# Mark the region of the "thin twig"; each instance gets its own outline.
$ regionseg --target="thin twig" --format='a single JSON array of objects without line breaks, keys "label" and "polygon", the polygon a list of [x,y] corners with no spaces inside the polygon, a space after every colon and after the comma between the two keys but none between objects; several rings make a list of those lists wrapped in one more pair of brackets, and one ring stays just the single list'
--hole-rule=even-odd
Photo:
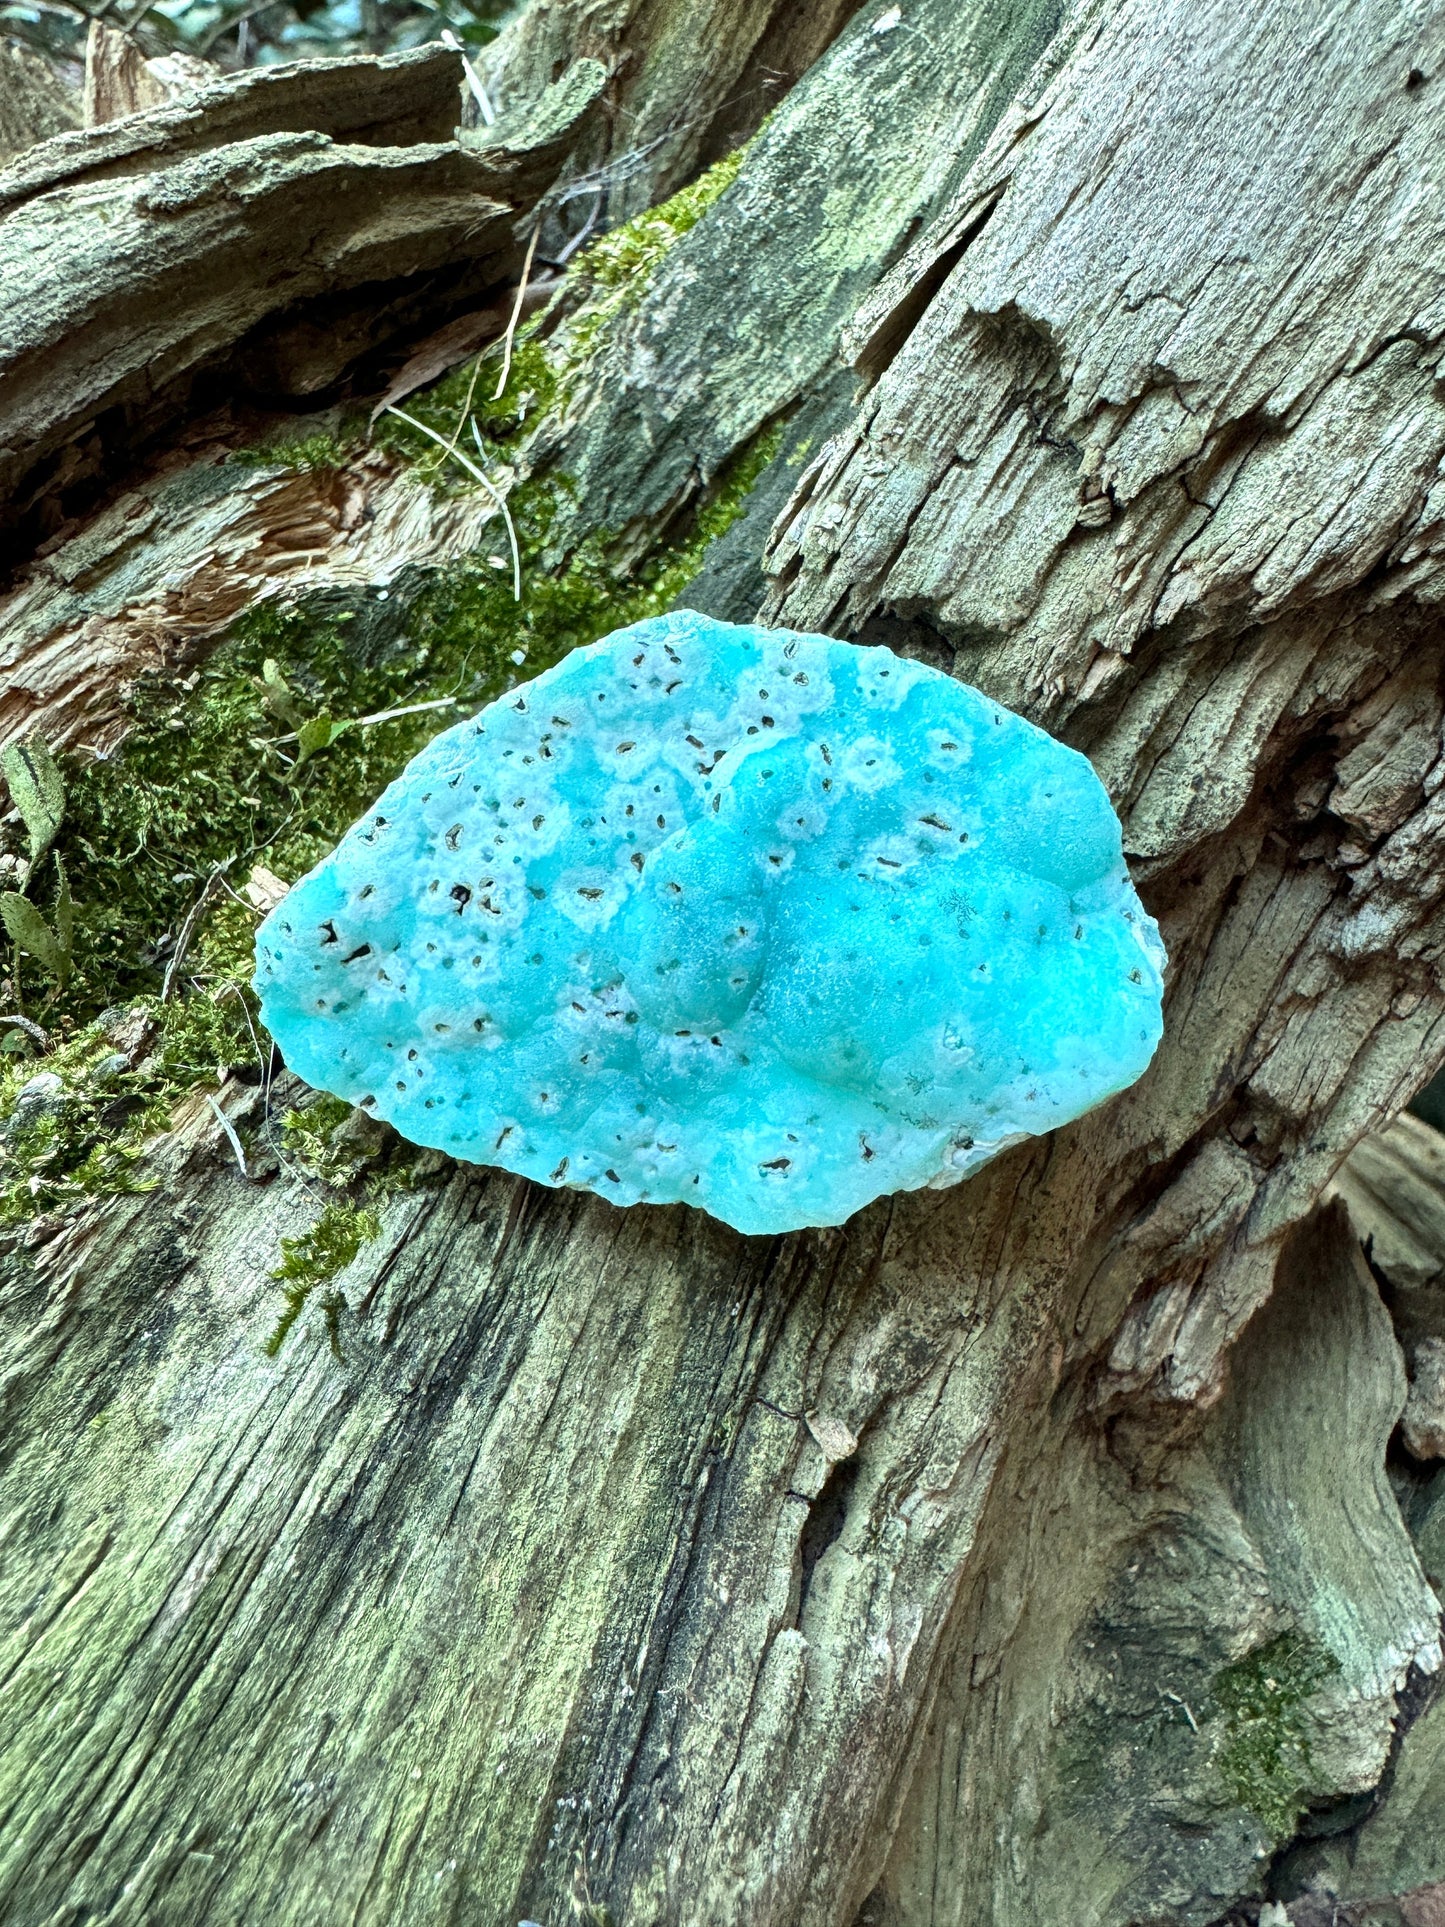
[{"label": "thin twig", "polygon": [[[505,500],[485,473],[463,453],[432,428],[394,405],[388,404],[386,412],[393,414],[440,446],[448,456],[455,460],[485,488],[496,503],[506,523],[511,541],[514,569],[514,599],[521,601],[521,578],[519,549],[512,519]],[[479,431],[474,419],[472,425],[479,452],[483,452]]]},{"label": "thin twig", "polygon": [[749,87],[727,98],[703,114],[696,114],[671,123],[649,141],[622,154],[572,181],[560,192],[544,197],[558,209],[585,193],[594,192],[628,179],[640,169],[657,149],[670,140],[677,138],[706,123],[716,123],[718,117],[734,106],[752,99],[755,94],[769,90],[756,87]]},{"label": "thin twig", "polygon": [[606,191],[598,187],[595,193],[592,207],[578,233],[570,239],[556,255],[550,258],[550,264],[556,269],[563,269],[590,237],[599,219]]},{"label": "thin twig", "polygon": [[217,988],[213,995],[213,1002],[219,1004],[228,994],[236,997],[240,1004],[256,1055],[258,1065],[265,1071],[267,1061],[259,1040],[242,987],[232,979],[228,979]]},{"label": "thin twig", "polygon": [[268,1051],[263,1053],[245,995],[235,981],[227,980],[214,995],[218,1003],[227,994],[234,995],[239,1001],[252,1042],[263,1071],[261,1136],[283,1169],[316,1203],[324,1205],[325,1199],[302,1169],[289,1158],[275,1136],[271,1103],[272,1084],[277,1057],[277,1050],[273,1040]]},{"label": "thin twig", "polygon": [[[234,889],[226,880],[222,879],[221,887],[224,892],[231,900],[245,909],[251,914],[259,919],[263,919],[268,913],[251,903]],[[219,991],[215,997],[219,1000]]]},{"label": "thin twig", "polygon": [[496,402],[502,398],[509,380],[514,338],[522,310],[541,227],[540,217],[534,226],[528,245],[514,304],[503,340],[503,362],[498,384],[492,399]]},{"label": "thin twig", "polygon": [[207,57],[219,41],[227,34],[241,27],[255,16],[274,4],[276,0],[251,0],[251,4],[246,5],[217,22],[200,40],[196,51],[202,57]]},{"label": "thin twig", "polygon": [[172,994],[179,971],[201,919],[220,880],[236,859],[228,858],[211,872],[182,926],[164,974],[160,1002],[165,1005]]}]

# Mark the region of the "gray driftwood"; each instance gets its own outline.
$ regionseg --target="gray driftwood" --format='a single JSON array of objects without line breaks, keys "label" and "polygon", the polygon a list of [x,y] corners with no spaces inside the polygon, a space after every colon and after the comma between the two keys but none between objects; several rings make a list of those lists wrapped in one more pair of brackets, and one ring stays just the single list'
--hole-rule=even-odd
[{"label": "gray driftwood", "polygon": [[[685,1210],[633,1211],[440,1166],[346,1271],[337,1358],[319,1312],[271,1359],[276,1244],[317,1215],[304,1181],[240,1171],[202,1093],[154,1150],[158,1191],[39,1226],[10,1253],[4,1299],[2,1913],[19,1922],[613,1922],[618,1927],[1208,1927],[1283,1900],[1296,1927],[1373,1917],[1430,1927],[1445,1895],[1439,1668],[1445,1501],[1433,1459],[1385,1465],[1429,1333],[1399,1307],[1437,1289],[1438,1149],[1410,1127],[1361,1149],[1445,1057],[1441,827],[1442,102],[1441,21],[1379,0],[972,5],[923,0],[828,23],[730,188],[670,253],[530,453],[574,477],[576,529],[627,526],[639,552],[766,425],[783,424],[779,453],[689,593],[700,605],[890,642],[973,680],[1093,755],[1172,955],[1165,1046],[1133,1092],[952,1192],[885,1200],[840,1230],[747,1241]],[[491,145],[390,146],[264,135],[297,178],[406,181],[434,207],[438,261],[465,192],[504,266],[526,196],[481,188],[558,108],[553,73],[597,59],[591,114],[674,48],[646,112],[692,166],[784,15],[684,56],[685,10],[535,7],[499,46],[488,74],[505,111]],[[550,163],[561,193],[619,147],[615,122],[579,120]],[[124,623],[149,589],[143,548],[112,579],[104,620]],[[35,574],[26,619],[60,635],[62,593]],[[234,1077],[218,1099],[230,1117],[260,1121],[265,1089]],[[134,197],[154,175],[133,171],[53,193]],[[676,102],[691,58],[702,133],[679,144]],[[1391,1269],[1381,1209],[1417,1252],[1410,1279]],[[135,331],[115,315],[109,366],[131,366]],[[333,263],[353,259],[344,218],[328,211]]]}]

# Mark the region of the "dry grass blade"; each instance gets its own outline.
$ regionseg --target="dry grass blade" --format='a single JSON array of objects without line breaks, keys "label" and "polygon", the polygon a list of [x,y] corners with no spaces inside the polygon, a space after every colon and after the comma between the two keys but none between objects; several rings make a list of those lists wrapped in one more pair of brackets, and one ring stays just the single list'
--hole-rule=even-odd
[{"label": "dry grass blade", "polygon": [[503,361],[498,384],[492,399],[500,400],[504,393],[509,379],[513,345],[516,331],[522,313],[541,226],[539,219],[533,229],[528,245],[516,296],[503,341]]},{"label": "dry grass blade", "polygon": [[462,61],[468,88],[476,102],[484,124],[489,127],[495,125],[496,114],[479,76],[461,41],[451,29],[447,27],[440,36],[442,44],[458,53]]},{"label": "dry grass blade", "polygon": [[[512,518],[504,498],[483,470],[458,448],[435,430],[399,408],[389,406],[387,411],[420,432],[435,443],[486,489],[501,513],[507,526],[512,550],[515,600],[521,601],[521,577],[519,548]],[[479,432],[473,419],[472,428],[479,452],[483,452]]]},{"label": "dry grass blade", "polygon": [[[512,516],[504,498],[493,491],[507,526],[513,566],[514,588],[514,600],[521,602],[521,569],[519,544]],[[475,417],[471,423],[473,436],[480,455],[483,451],[480,433]]]},{"label": "dry grass blade", "polygon": [[243,1145],[237,1132],[214,1095],[206,1093],[207,1101],[228,1141],[242,1176],[249,1179]]}]

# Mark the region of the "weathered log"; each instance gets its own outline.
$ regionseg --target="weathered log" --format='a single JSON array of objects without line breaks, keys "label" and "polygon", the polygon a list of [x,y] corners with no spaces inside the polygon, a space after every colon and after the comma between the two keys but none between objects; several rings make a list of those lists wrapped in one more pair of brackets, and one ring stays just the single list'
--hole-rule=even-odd
[{"label": "weathered log", "polygon": [[1260,1881],[1259,1834],[1239,1822],[1239,1805],[1261,1812],[1296,1778],[1323,1805],[1373,1788],[1391,1751],[1399,1671],[1435,1665],[1439,1615],[1383,1473],[1384,1449],[1405,1395],[1399,1349],[1359,1249],[1338,1209],[1313,1217],[1285,1246],[1275,1293],[1241,1338],[1226,1399],[1184,1419],[1137,1407],[1104,1420],[1085,1383],[1066,1384],[1031,1438],[1017,1435],[983,1517],[939,1692],[872,1917],[913,1922],[1214,1921]]},{"label": "weathered log", "polygon": [[604,113],[586,131],[565,170],[573,195],[593,199],[608,226],[658,202],[751,135],[795,81],[813,66],[856,11],[858,0],[820,0],[805,6],[789,0],[627,0],[602,9],[585,0],[552,0],[552,4],[529,7],[483,52],[480,67],[504,128],[529,117],[545,88],[578,56],[600,62],[609,74]]},{"label": "weathered log", "polygon": [[[378,60],[313,61],[216,80],[169,103],[33,147],[0,177],[0,271],[11,294],[0,349],[0,530],[10,527],[12,564],[94,501],[99,487],[186,412],[201,377],[277,397],[315,395],[382,344],[425,333],[516,271],[524,250],[515,238],[516,218],[532,212],[597,119],[608,68],[585,52],[510,84],[519,112],[458,141],[462,68],[456,55],[436,46]],[[727,75],[768,32],[773,9],[760,5],[734,48],[658,14],[656,57],[607,111],[628,121],[667,115],[723,61]],[[618,176],[653,193],[689,167],[697,145],[688,130],[644,143],[639,166]],[[840,21],[830,12],[806,30],[782,9],[775,35],[805,52],[830,38]],[[729,134],[746,136],[777,93],[726,99]]]},{"label": "weathered log", "polygon": [[[8,308],[0,365],[0,494],[14,518],[41,494],[53,519],[67,487],[104,465],[107,421],[122,419],[127,440],[183,409],[198,375],[230,354],[264,322],[323,294],[331,301],[369,283],[407,283],[451,269],[453,283],[482,287],[505,276],[514,252],[512,214],[486,161],[446,137],[421,144],[363,144],[387,82],[417,76],[434,120],[458,99],[456,57],[429,52],[371,64],[376,88],[359,85],[353,62],[219,84],[233,118],[254,110],[245,133],[211,145],[205,103],[168,109],[183,153],[175,160],[141,117],[35,149],[1,186],[0,247],[7,283],[23,296]],[[345,139],[273,126],[307,116],[307,99],[335,84],[342,96],[330,118],[348,122]],[[336,365],[324,349],[301,377],[303,389],[332,380],[358,348],[343,329]]]},{"label": "weathered log", "polygon": [[0,167],[37,142],[80,124],[80,109],[73,93],[32,50],[0,37]]},{"label": "weathered log", "polygon": [[404,55],[309,61],[278,69],[258,69],[222,78],[159,109],[132,114],[42,143],[13,162],[0,183],[0,205],[7,213],[43,193],[145,173],[161,165],[268,135],[309,133],[360,146],[404,146],[447,141],[454,131],[460,106],[460,67],[455,55],[431,45]]},{"label": "weathered log", "polygon": [[[1398,1342],[1340,1208],[1318,1205],[1346,1153],[1445,1058],[1438,830],[1442,633],[1435,601],[1439,202],[1437,56],[1385,0],[1239,11],[1172,0],[1010,14],[933,2],[852,21],[782,104],[726,191],[615,318],[529,454],[570,474],[570,531],[625,528],[641,550],[768,424],[785,420],[779,455],[694,594],[745,615],[765,593],[757,559],[775,508],[773,614],[907,647],[976,681],[1093,754],[1173,956],[1165,1047],[1145,1081],[1106,1111],[1002,1159],[957,1192],[891,1199],[835,1231],[747,1241],[682,1210],[629,1212],[426,1161],[337,1279],[328,1317],[314,1303],[274,1358],[276,1242],[316,1221],[316,1180],[293,1164],[265,1063],[227,1081],[217,1102],[253,1139],[245,1176],[203,1095],[153,1153],[161,1189],[35,1225],[5,1273],[5,1788],[0,1894],[14,1919],[599,1921],[818,1927],[1213,1921],[1283,1883],[1301,1806],[1386,1796],[1331,1860],[1297,1870],[1387,1900],[1441,1881],[1437,1715],[1403,1731],[1439,1658],[1435,1502],[1410,1498],[1411,1544],[1383,1466],[1407,1389]],[[848,324],[864,395],[834,361]]]},{"label": "weathered log", "polygon": [[[1444,339],[1433,250],[1445,207],[1423,189],[1439,106],[1411,76],[1434,68],[1430,39],[1388,7],[1343,6],[1312,48],[1309,85],[1294,93],[1278,79],[1302,29],[1288,7],[1265,10],[1238,34],[1211,8],[1122,10],[1046,88],[1015,105],[944,215],[858,320],[854,349],[866,366],[892,355],[855,423],[802,480],[773,545],[774,618],[866,632],[871,621],[918,621],[962,673],[1087,750],[1108,781],[1173,956],[1174,1033],[1133,1126],[1128,1102],[1112,1118],[1115,1182],[1135,1160],[1176,1163],[1170,1206],[1209,1226],[1166,1293],[1157,1245],[1140,1267],[1141,1304],[1117,1350],[1128,1374],[1194,1397],[1215,1378],[1224,1347],[1267,1291],[1279,1240],[1374,1116],[1405,1101],[1441,1044],[1441,884],[1432,854],[1440,811],[1436,481],[1445,439],[1434,369]],[[1144,35],[1173,75],[1167,112],[1145,111],[1137,93]],[[1261,170],[1241,130],[1263,102],[1270,111],[1270,168]],[[1211,157],[1181,185],[1173,158],[1182,125]],[[916,288],[943,277],[939,293],[900,343]],[[1213,1031],[1208,1052],[1185,1041],[1200,1020]],[[1411,205],[1410,242],[1388,216]],[[1143,1217],[1128,1242],[1155,1244]]]},{"label": "weathered log", "polygon": [[[1445,1859],[1440,1818],[1445,1809],[1445,1699],[1417,1692],[1397,1723],[1397,1740],[1381,1793],[1339,1836],[1299,1846],[1286,1863],[1285,1890],[1292,1896],[1291,1917],[1298,1927],[1358,1927],[1366,1920],[1391,1917],[1391,1899],[1401,1896],[1400,1915],[1408,1927],[1431,1927],[1445,1901]],[[1432,1462],[1445,1456],[1440,1439],[1421,1435],[1445,1418],[1437,1404],[1411,1426],[1411,1408],[1429,1403],[1421,1397],[1420,1354],[1445,1334],[1445,1140],[1411,1116],[1400,1116],[1388,1129],[1361,1140],[1334,1183],[1384,1294],[1413,1372],[1401,1436],[1407,1450]],[[1393,1468],[1397,1492],[1424,1571],[1437,1594],[1445,1594],[1445,1466],[1433,1462],[1415,1466],[1402,1457]]]},{"label": "weathered log", "polygon": [[126,692],[143,674],[181,673],[248,608],[271,596],[389,585],[409,567],[440,568],[475,549],[498,510],[484,494],[442,496],[380,451],[354,461],[344,471],[223,464],[215,452],[124,493],[79,534],[37,563],[0,607],[0,746],[39,733],[52,747],[108,756],[124,734]]},{"label": "weathered log", "polygon": [[87,34],[81,120],[89,128],[161,106],[194,88],[205,87],[217,78],[217,70],[206,61],[179,52],[148,57],[136,38],[93,19]]}]

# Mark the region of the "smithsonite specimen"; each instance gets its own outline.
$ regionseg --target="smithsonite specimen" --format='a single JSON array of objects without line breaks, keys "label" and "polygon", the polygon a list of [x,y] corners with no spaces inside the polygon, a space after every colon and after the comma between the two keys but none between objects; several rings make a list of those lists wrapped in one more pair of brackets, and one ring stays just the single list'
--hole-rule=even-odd
[{"label": "smithsonite specimen", "polygon": [[676,612],[595,643],[433,741],[261,928],[256,981],[266,1021],[291,1066],[312,1084],[370,1107],[413,1142],[625,1203],[686,1201],[751,1234],[838,1223],[881,1193],[960,1181],[1006,1145],[1069,1120],[1138,1078],[1160,1038],[1162,944],[1124,869],[1119,822],[1086,759],[973,690],[891,651]]}]

